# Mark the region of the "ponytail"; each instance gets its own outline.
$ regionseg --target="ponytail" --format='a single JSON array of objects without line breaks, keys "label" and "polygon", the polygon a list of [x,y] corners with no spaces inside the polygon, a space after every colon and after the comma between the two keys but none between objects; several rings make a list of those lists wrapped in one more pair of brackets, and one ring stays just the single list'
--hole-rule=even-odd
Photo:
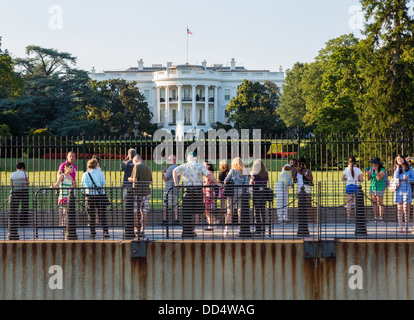
[{"label": "ponytail", "polygon": [[348,162],[351,162],[351,173],[353,180],[354,178],[354,165],[356,164],[356,160],[354,156],[352,156],[348,158]]}]

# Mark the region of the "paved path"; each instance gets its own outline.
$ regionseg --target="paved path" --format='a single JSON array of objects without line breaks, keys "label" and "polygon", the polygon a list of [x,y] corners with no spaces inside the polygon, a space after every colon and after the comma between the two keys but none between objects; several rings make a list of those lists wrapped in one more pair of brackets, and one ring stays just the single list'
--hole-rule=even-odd
[{"label": "paved path", "polygon": [[[217,226],[211,231],[206,231],[202,225],[196,228],[197,237],[193,238],[182,238],[182,226],[148,226],[146,230],[146,239],[153,241],[191,241],[195,240],[200,241],[214,241],[233,240],[237,241],[244,240],[248,241],[255,240],[300,240],[305,237],[298,235],[298,226],[295,222],[285,224],[273,224],[269,235],[269,226],[267,226],[265,236],[240,237],[239,232],[237,227],[230,228],[230,232],[228,236],[224,235],[224,226]],[[411,222],[409,226],[410,233],[404,234],[397,232],[397,223],[393,222],[383,223],[368,222],[366,226],[367,234],[355,234],[355,224],[337,223],[332,223],[322,224],[319,229],[319,234],[322,239],[364,239],[375,240],[410,239],[414,240],[414,236],[410,231],[414,228]],[[63,228],[58,227],[54,228],[39,228],[37,236],[34,228],[30,227],[19,228],[19,234],[20,240],[31,241],[64,241]],[[110,238],[103,238],[103,233],[101,228],[97,227],[96,241],[108,240],[113,241],[124,241],[124,231],[122,227],[118,227],[110,228]],[[91,240],[89,227],[77,228],[78,241],[87,241]],[[307,238],[314,239],[318,237],[318,224],[308,224],[309,235],[304,236]],[[0,228],[0,241],[7,240],[7,228]],[[255,230],[252,226],[251,231]]]}]

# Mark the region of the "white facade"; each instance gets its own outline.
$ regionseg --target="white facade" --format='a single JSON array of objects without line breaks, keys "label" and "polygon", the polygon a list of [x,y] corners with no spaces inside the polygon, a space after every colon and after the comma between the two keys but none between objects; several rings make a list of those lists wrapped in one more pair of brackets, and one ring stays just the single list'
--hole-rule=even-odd
[{"label": "white facade", "polygon": [[227,105],[237,94],[237,89],[244,79],[262,83],[267,80],[275,83],[281,90],[284,79],[284,73],[281,68],[276,73],[268,70],[248,70],[243,67],[236,67],[234,59],[232,59],[230,68],[222,65],[215,65],[208,67],[205,61],[200,65],[173,65],[169,62],[167,66],[157,65],[150,67],[144,67],[142,60],[138,60],[138,68],[130,68],[124,71],[105,71],[101,73],[91,72],[90,77],[95,80],[100,81],[116,78],[120,78],[129,81],[136,81],[140,91],[146,97],[148,105],[153,114],[153,122],[166,129],[173,130],[177,133],[187,132],[197,128],[206,132],[217,122],[226,123],[226,112]]}]

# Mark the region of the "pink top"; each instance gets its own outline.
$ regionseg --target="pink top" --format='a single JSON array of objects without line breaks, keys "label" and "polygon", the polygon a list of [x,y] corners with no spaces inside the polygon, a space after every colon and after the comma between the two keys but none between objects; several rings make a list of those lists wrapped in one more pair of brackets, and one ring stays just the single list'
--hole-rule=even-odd
[{"label": "pink top", "polygon": [[[77,168],[76,164],[72,164],[74,168],[73,172],[70,174],[74,182],[75,180],[76,182],[76,174]],[[65,161],[65,162],[61,164],[59,168],[59,172],[62,172],[63,174],[64,170],[65,164],[69,162],[67,161]]]}]

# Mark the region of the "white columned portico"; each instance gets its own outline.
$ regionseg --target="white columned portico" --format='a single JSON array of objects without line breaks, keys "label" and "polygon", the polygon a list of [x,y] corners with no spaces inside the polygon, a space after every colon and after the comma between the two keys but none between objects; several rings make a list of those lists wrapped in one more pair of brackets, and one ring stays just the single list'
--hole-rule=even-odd
[{"label": "white columned portico", "polygon": [[196,85],[192,85],[192,126],[195,127],[197,126],[197,120],[196,103]]},{"label": "white columned portico", "polygon": [[169,87],[167,86],[165,86],[165,119],[164,128],[167,128],[169,125]]},{"label": "white columned portico", "polygon": [[218,87],[216,86],[214,86],[214,115],[213,120],[215,123],[219,120],[217,119],[218,113]]},{"label": "white columned portico", "polygon": [[209,86],[207,85],[205,85],[205,122],[204,120],[206,127],[210,127],[209,114],[209,94],[208,89],[209,91]]}]

